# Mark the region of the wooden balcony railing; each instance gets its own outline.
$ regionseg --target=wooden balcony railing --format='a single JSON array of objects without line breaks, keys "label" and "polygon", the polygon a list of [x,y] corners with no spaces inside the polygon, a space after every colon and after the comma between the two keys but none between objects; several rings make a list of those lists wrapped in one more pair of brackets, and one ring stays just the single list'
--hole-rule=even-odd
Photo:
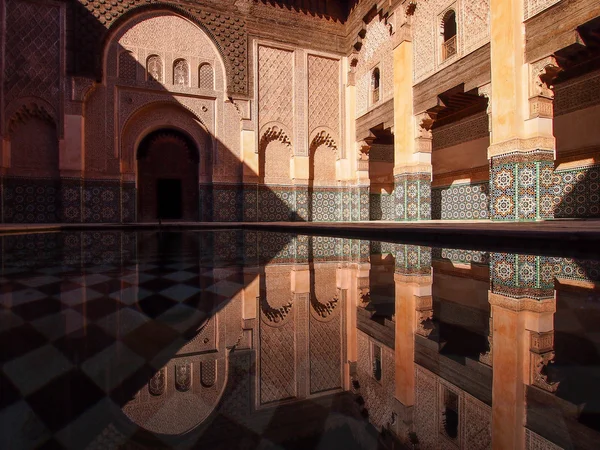
[{"label": "wooden balcony railing", "polygon": [[451,57],[457,53],[456,36],[456,35],[450,38],[442,44],[442,56],[443,60],[445,60]]}]

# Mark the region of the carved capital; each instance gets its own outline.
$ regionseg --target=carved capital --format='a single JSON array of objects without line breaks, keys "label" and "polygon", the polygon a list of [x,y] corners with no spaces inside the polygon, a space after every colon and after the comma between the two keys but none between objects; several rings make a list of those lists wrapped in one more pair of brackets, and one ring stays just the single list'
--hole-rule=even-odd
[{"label": "carved capital", "polygon": [[83,102],[89,93],[92,91],[96,84],[95,80],[90,78],[84,77],[71,77],[71,100],[77,102]]},{"label": "carved capital", "polygon": [[416,131],[415,135],[417,139],[432,139],[432,128],[438,113],[430,112],[425,112],[415,116]]},{"label": "carved capital", "polygon": [[552,101],[554,98],[554,82],[562,70],[555,58],[551,56],[537,61],[529,65],[530,71],[530,118],[553,118],[553,106]]},{"label": "carved capital", "polygon": [[530,337],[530,355],[531,359],[530,366],[530,380],[531,384],[549,392],[555,392],[558,388],[560,382],[553,382],[549,381],[547,371],[548,366],[552,363],[555,355],[554,350],[554,331],[540,333],[536,332],[531,332]]}]

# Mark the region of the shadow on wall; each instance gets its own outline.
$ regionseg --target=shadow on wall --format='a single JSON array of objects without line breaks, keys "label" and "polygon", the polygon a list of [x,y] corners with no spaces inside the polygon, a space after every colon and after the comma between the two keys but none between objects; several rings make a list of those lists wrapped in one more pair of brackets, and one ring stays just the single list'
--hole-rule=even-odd
[{"label": "shadow on wall", "polygon": [[[33,97],[20,97],[11,102],[6,110],[12,164],[2,178],[1,222],[12,223],[90,222],[103,223],[168,220],[209,221],[304,220],[308,219],[305,186],[301,196],[294,191],[284,195],[254,181],[241,183],[244,176],[257,180],[256,170],[241,161],[242,143],[240,138],[244,113],[225,91],[231,72],[218,45],[210,41],[216,58],[209,62],[196,58],[165,60],[158,55],[149,54],[142,60],[114,40],[140,22],[138,15],[148,18],[166,15],[181,17],[178,7],[164,4],[137,7],[112,22],[109,31],[102,17],[97,18],[79,2],[70,2],[68,6],[67,79],[72,80],[72,98],[57,107],[44,100]],[[67,130],[60,111],[85,117],[85,153],[78,147],[69,146],[74,125],[71,119]],[[14,60],[5,83],[9,87],[25,77],[31,84],[37,81],[24,57]],[[71,171],[58,163],[64,161],[78,161]],[[7,32],[17,34],[18,29],[9,26]],[[86,53],[78,46],[94,50]],[[30,32],[24,39],[35,39]],[[219,139],[211,130],[218,129]],[[14,1],[7,8],[16,8]]]}]

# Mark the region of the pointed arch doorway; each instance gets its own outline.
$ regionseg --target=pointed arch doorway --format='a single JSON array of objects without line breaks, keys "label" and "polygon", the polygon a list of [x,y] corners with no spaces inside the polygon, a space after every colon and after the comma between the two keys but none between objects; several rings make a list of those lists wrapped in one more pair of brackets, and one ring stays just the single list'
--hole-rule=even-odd
[{"label": "pointed arch doorway", "polygon": [[198,175],[199,153],[194,141],[185,134],[177,130],[171,129],[159,129],[147,135],[140,143],[137,153],[138,175],[138,221],[143,222],[153,222],[159,220],[166,220],[195,221],[199,220],[198,187]]}]

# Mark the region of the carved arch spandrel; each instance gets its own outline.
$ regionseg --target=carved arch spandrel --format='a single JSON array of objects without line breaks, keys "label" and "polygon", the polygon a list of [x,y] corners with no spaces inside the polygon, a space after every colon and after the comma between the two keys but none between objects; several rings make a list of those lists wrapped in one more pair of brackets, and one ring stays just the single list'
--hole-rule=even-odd
[{"label": "carved arch spandrel", "polygon": [[[82,24],[72,36],[79,44],[70,63],[70,72],[79,75],[94,75],[98,80],[106,78],[108,45],[127,24],[143,14],[169,14],[178,16],[192,23],[205,33],[213,45],[224,66],[225,78],[225,91],[230,95],[248,95],[248,38],[246,24],[242,18],[224,15],[205,9],[200,9],[196,7],[161,3],[149,4],[144,0],[137,0],[124,4],[112,14],[95,19],[92,14],[102,0],[89,0],[85,7],[79,6],[75,12],[77,22]],[[76,67],[75,61],[83,61],[80,67]],[[103,26],[97,26],[99,21]]]},{"label": "carved arch spandrel", "polygon": [[131,116],[124,125],[120,143],[120,159],[123,173],[134,173],[136,169],[136,154],[138,146],[144,137],[153,131],[163,128],[179,130],[189,136],[194,142],[198,150],[200,159],[199,166],[199,176],[205,179],[211,176],[212,170],[213,139],[201,120],[190,111],[177,103],[165,102],[159,102],[145,105],[137,110]]}]

